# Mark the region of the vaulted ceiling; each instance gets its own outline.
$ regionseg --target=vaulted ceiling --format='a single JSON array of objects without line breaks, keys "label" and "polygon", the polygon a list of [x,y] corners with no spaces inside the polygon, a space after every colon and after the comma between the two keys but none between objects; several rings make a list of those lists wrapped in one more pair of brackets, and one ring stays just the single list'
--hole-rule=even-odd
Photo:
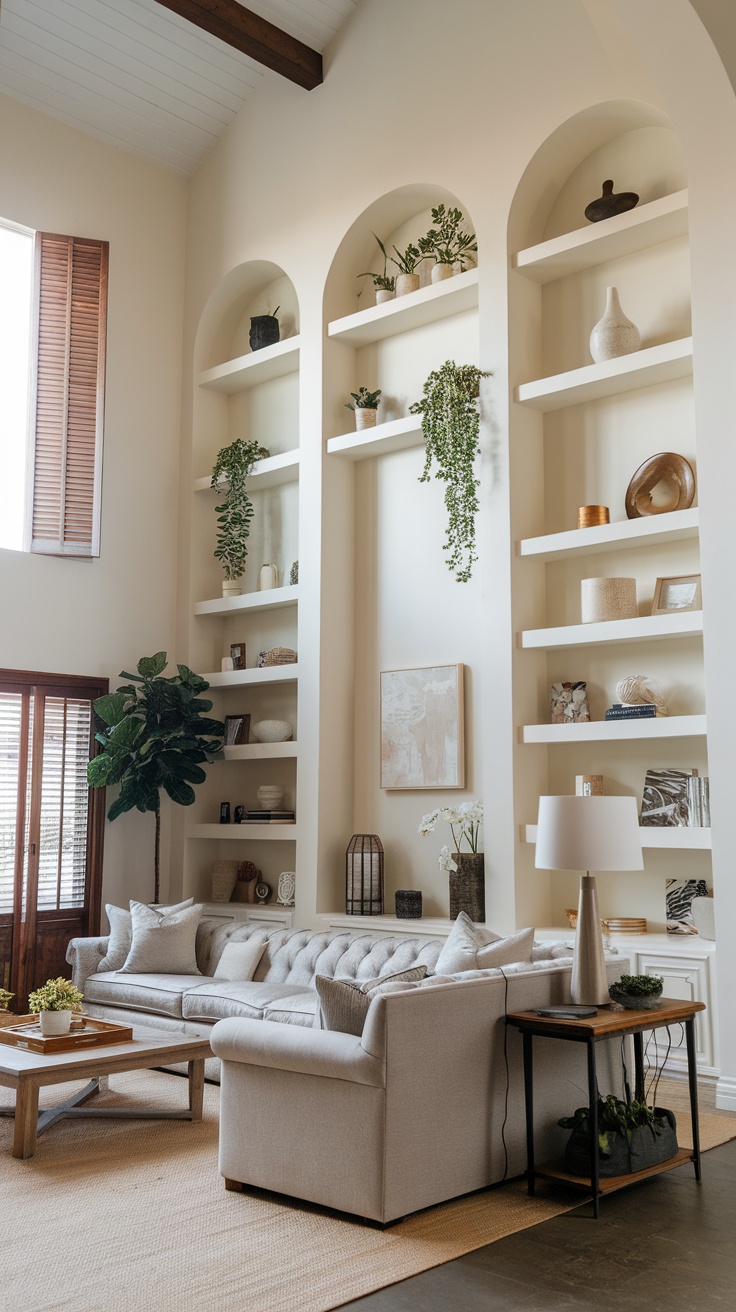
[{"label": "vaulted ceiling", "polygon": [[[153,0],[2,0],[0,11],[0,91],[66,123],[186,176],[191,174],[263,79],[279,75]],[[320,53],[357,6],[360,0],[248,0],[246,8]]]}]

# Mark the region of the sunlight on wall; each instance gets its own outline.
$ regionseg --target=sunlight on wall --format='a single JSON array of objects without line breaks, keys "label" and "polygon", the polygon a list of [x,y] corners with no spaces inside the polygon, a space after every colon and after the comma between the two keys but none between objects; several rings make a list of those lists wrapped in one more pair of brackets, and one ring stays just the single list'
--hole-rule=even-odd
[{"label": "sunlight on wall", "polygon": [[30,232],[7,226],[0,220],[0,365],[0,533],[0,547],[22,550],[23,544],[26,468],[31,291],[33,236]]}]

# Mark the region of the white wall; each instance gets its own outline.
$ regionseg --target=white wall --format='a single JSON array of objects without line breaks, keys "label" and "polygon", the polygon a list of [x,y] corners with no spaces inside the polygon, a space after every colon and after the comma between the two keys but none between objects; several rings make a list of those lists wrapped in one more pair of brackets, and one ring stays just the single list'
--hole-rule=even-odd
[{"label": "white wall", "polygon": [[[0,98],[0,215],[35,229],[104,239],[110,242],[109,289],[101,555],[94,561],[49,558],[5,550],[0,552],[0,663],[1,667],[107,676],[115,688],[118,674],[145,655],[164,648],[174,655],[175,572],[184,241],[186,188],[182,180],[5,98]],[[106,826],[103,899],[121,902],[132,896],[150,898],[153,886],[153,817],[134,813]]]}]

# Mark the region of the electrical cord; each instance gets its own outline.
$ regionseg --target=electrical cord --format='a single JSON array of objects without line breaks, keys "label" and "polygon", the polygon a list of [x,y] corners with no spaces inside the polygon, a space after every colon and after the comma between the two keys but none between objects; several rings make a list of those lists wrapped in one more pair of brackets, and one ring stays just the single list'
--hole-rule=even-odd
[{"label": "electrical cord", "polygon": [[[504,1154],[504,1170],[500,1183],[504,1183],[507,1179],[509,1162],[508,1155],[508,1149],[506,1141],[506,1128],[508,1117],[508,1110],[510,1087],[510,1076],[507,1041],[508,1037],[508,1024],[504,1023],[503,1055],[504,1059],[506,1086],[505,1084],[504,1115],[501,1130],[501,1137]],[[502,967],[498,967],[505,981],[504,1004],[504,1016],[508,1015],[508,991],[509,981]]]}]

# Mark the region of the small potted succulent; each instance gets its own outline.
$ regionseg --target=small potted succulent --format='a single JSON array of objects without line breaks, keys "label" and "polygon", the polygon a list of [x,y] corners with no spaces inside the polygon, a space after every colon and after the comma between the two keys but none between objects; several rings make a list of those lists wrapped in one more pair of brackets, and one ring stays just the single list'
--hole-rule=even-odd
[{"label": "small potted succulent", "polygon": [[461,270],[465,269],[468,257],[477,254],[477,243],[475,233],[469,233],[462,230],[460,225],[465,221],[462,211],[456,208],[448,208],[443,204],[432,208],[432,220],[434,225],[425,236],[419,239],[418,246],[423,258],[431,258],[435,261],[431,273],[431,279],[433,283],[453,276],[453,265],[458,264]]},{"label": "small potted succulent", "polygon": [[217,543],[214,555],[221,563],[225,576],[222,587],[223,597],[238,595],[241,591],[241,578],[245,570],[248,548],[246,544],[254,511],[246,485],[255,463],[269,456],[269,451],[257,442],[238,438],[218,453],[211,477],[211,489],[221,491],[225,483],[224,500],[215,508],[217,516]]},{"label": "small potted succulent", "polygon": [[663,977],[644,975],[629,975],[623,974],[620,979],[608,987],[611,999],[626,1009],[639,1010],[652,1010],[661,1007],[661,996],[663,988]]},{"label": "small potted succulent", "polygon": [[356,430],[373,427],[376,423],[377,409],[380,403],[381,389],[373,391],[361,386],[358,392],[350,392],[354,402],[347,402],[345,407],[355,412]]},{"label": "small potted succulent", "polygon": [[70,980],[59,977],[48,981],[41,987],[30,993],[28,1001],[29,1011],[33,1014],[38,1014],[42,1036],[63,1035],[69,1032],[73,1012],[80,1010],[83,996]]}]

